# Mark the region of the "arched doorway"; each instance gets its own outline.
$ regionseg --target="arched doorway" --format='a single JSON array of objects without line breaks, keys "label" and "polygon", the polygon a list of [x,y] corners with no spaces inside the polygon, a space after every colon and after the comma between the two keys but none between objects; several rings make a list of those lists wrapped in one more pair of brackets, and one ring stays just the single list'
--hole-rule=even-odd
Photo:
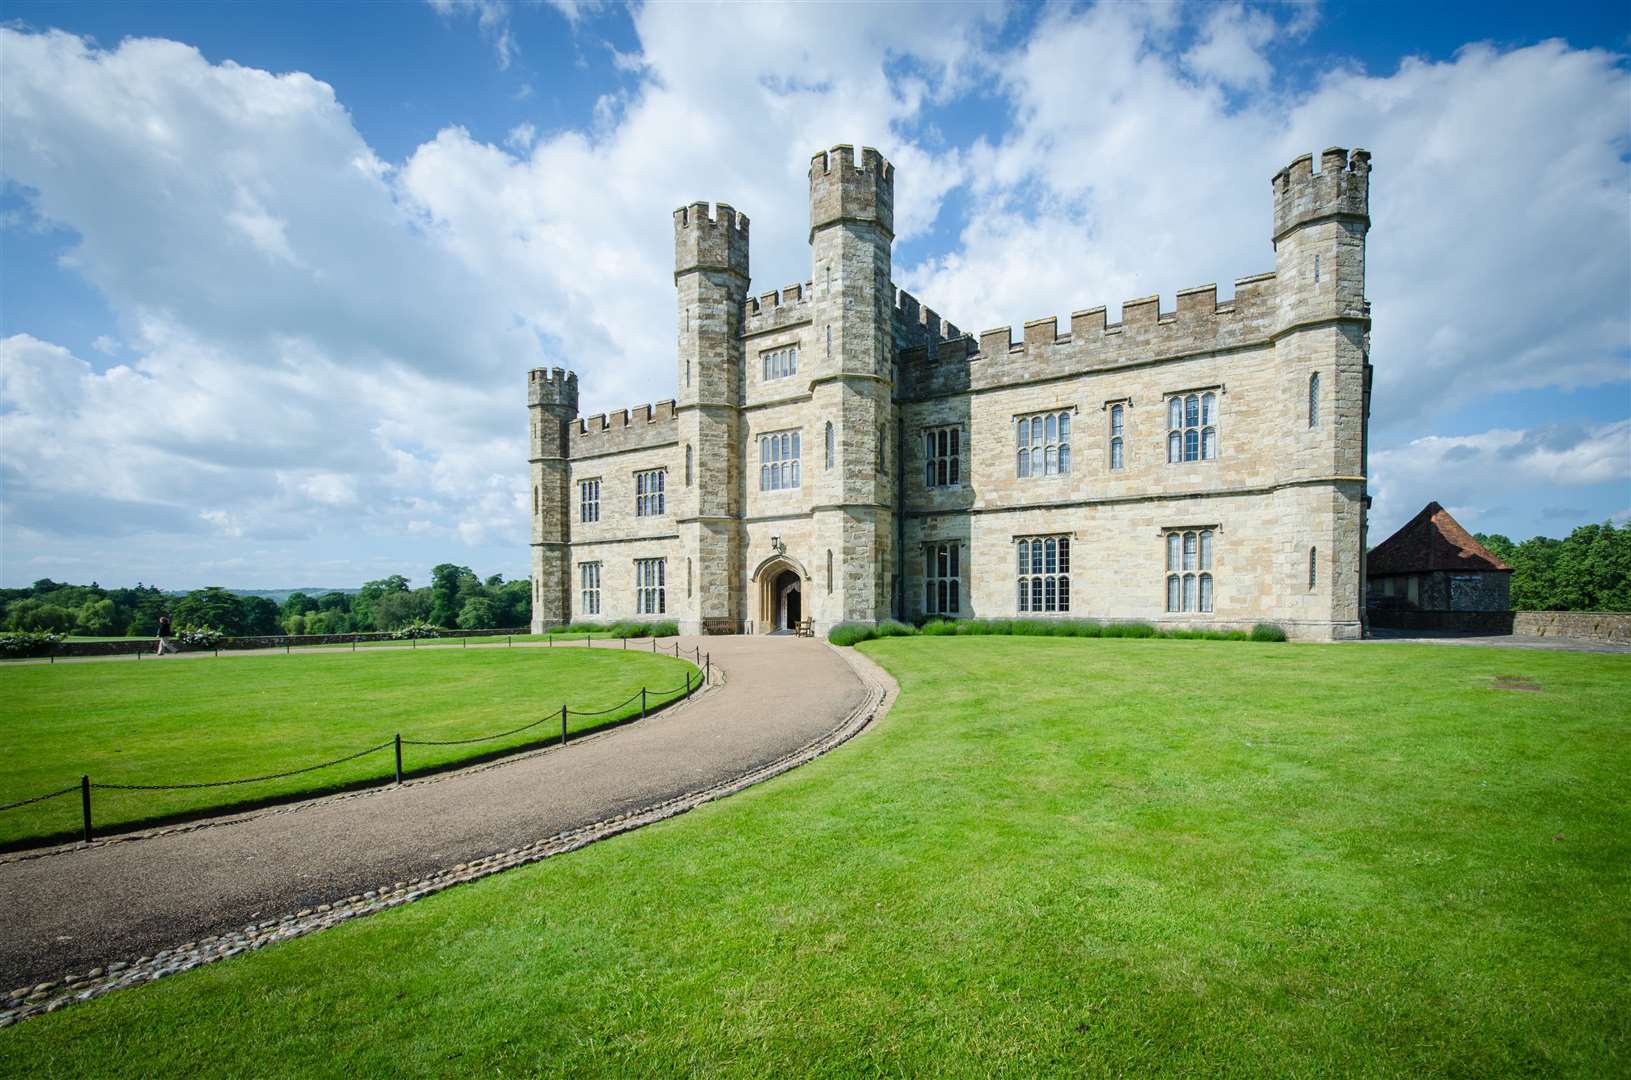
[{"label": "arched doorway", "polygon": [[784,630],[796,630],[802,617],[801,579],[795,571],[788,569],[781,572],[774,580],[771,592],[776,601],[775,613],[775,627]]},{"label": "arched doorway", "polygon": [[762,562],[752,575],[753,591],[756,598],[751,613],[756,629],[761,633],[795,630],[808,615],[803,589],[808,577],[804,567],[792,556],[779,552]]}]

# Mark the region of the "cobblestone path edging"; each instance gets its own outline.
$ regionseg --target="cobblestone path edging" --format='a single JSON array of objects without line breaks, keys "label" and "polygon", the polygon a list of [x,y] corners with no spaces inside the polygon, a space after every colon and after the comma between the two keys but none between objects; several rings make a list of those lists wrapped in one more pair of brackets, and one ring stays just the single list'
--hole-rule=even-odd
[{"label": "cobblestone path edging", "polygon": [[585,847],[589,844],[682,814],[706,803],[723,798],[811,761],[854,737],[887,712],[897,693],[892,679],[869,660],[850,649],[835,649],[850,665],[867,688],[863,703],[831,731],[780,757],[727,780],[646,807],[589,824],[412,880],[393,882],[334,903],[247,925],[242,930],[208,937],[131,960],[10,991],[0,1006],[0,1028],[120,989],[144,983],[315,932],[363,916],[403,905],[457,885]]}]

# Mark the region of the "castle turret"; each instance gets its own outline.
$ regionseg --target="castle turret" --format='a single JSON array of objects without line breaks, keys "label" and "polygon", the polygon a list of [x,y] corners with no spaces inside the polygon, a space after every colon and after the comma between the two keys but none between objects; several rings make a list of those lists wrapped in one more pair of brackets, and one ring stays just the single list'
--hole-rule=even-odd
[{"label": "castle turret", "polygon": [[895,501],[899,427],[894,403],[895,353],[892,273],[893,213],[893,167],[875,148],[863,147],[858,160],[851,145],[840,145],[813,156],[809,172],[814,303],[815,355],[808,366],[817,413],[834,418],[839,466],[831,504],[818,513],[819,546],[842,553],[846,566],[869,569],[868,579],[846,577],[836,592],[836,612],[824,612],[825,621],[874,621],[892,614],[896,589]]},{"label": "castle turret", "polygon": [[1276,310],[1275,352],[1284,387],[1281,465],[1286,481],[1333,479],[1321,502],[1299,511],[1312,525],[1307,548],[1295,542],[1296,559],[1317,558],[1319,549],[1335,555],[1325,576],[1313,575],[1315,618],[1357,628],[1363,615],[1363,565],[1367,516],[1366,441],[1370,375],[1369,348],[1370,308],[1365,296],[1365,246],[1369,225],[1370,153],[1331,148],[1322,152],[1316,172],[1312,155],[1301,156],[1273,177]]},{"label": "castle turret", "polygon": [[[683,633],[699,633],[705,623],[739,629],[744,617],[737,572],[742,491],[739,456],[743,371],[740,325],[749,283],[749,218],[719,202],[711,213],[707,203],[698,202],[674,211],[678,347],[677,429],[680,446],[680,475],[670,478],[669,488],[678,526],[686,581],[732,582],[732,588],[693,589],[673,606]],[[683,568],[675,567],[673,580],[678,580]]]},{"label": "castle turret", "polygon": [[559,367],[533,369],[528,376],[528,398],[530,418],[529,458],[533,481],[532,548],[533,597],[531,627],[534,634],[569,620],[570,559],[569,430],[578,418],[578,388],[576,374]]}]

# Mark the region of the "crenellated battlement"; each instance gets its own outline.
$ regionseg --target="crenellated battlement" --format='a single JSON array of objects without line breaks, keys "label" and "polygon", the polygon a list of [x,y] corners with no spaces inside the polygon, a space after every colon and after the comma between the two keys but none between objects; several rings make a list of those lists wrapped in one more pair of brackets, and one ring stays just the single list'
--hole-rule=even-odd
[{"label": "crenellated battlement", "polygon": [[909,398],[959,390],[1005,385],[1086,372],[1094,369],[1221,351],[1269,341],[1277,325],[1276,276],[1273,272],[1236,280],[1234,298],[1219,304],[1215,283],[1179,291],[1175,309],[1162,312],[1158,295],[1124,301],[1119,322],[1109,322],[1105,305],[1072,312],[1067,331],[1060,333],[1057,316],[1026,321],[1017,339],[1012,326],[987,329],[976,335],[948,336],[932,350],[919,346],[901,352],[903,395]]},{"label": "crenellated battlement", "polygon": [[1367,150],[1331,147],[1321,154],[1319,172],[1313,170],[1313,156],[1305,153],[1273,177],[1274,209],[1273,239],[1276,243],[1291,230],[1314,221],[1330,218],[1354,219],[1369,225],[1368,186],[1372,155]]},{"label": "crenellated battlement", "polygon": [[712,205],[702,200],[674,210],[675,262],[676,274],[698,269],[734,272],[746,278],[749,272],[750,224],[747,215],[722,202]]},{"label": "crenellated battlement", "polygon": [[745,299],[741,332],[744,337],[808,320],[812,317],[814,292],[811,281],[786,285],[781,289]]},{"label": "crenellated battlement", "polygon": [[876,148],[863,147],[858,161],[851,144],[841,144],[813,155],[809,172],[810,188],[811,231],[846,221],[876,224],[893,236],[893,167]]},{"label": "crenellated battlement", "polygon": [[894,332],[900,359],[903,363],[935,360],[945,343],[959,340],[967,336],[957,326],[920,302],[916,297],[897,287],[894,300]]},{"label": "crenellated battlement", "polygon": [[528,406],[554,406],[568,408],[571,415],[576,416],[578,405],[578,383],[576,373],[560,367],[531,369],[528,378]]},{"label": "crenellated battlement", "polygon": [[575,458],[643,448],[673,442],[676,437],[676,401],[669,399],[650,404],[593,415],[579,420],[570,430],[571,456]]}]

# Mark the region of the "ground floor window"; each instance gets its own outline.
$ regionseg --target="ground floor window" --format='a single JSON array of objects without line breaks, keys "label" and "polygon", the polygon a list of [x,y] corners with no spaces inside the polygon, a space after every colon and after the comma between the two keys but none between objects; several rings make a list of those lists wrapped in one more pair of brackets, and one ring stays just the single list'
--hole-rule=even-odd
[{"label": "ground floor window", "polygon": [[636,560],[636,612],[643,615],[662,614],[666,613],[665,558]]},{"label": "ground floor window", "polygon": [[1017,610],[1022,613],[1066,612],[1070,610],[1070,540],[1067,536],[1026,538],[1018,541],[1017,588]]},{"label": "ground floor window", "polygon": [[1210,530],[1170,531],[1166,538],[1166,610],[1170,613],[1213,612],[1212,550],[1214,533]]},{"label": "ground floor window", "polygon": [[926,614],[955,616],[960,613],[961,577],[960,545],[956,543],[937,543],[927,545],[926,550],[924,610]]},{"label": "ground floor window", "polygon": [[601,610],[601,564],[597,562],[580,563],[581,612],[586,615],[598,615]]}]

